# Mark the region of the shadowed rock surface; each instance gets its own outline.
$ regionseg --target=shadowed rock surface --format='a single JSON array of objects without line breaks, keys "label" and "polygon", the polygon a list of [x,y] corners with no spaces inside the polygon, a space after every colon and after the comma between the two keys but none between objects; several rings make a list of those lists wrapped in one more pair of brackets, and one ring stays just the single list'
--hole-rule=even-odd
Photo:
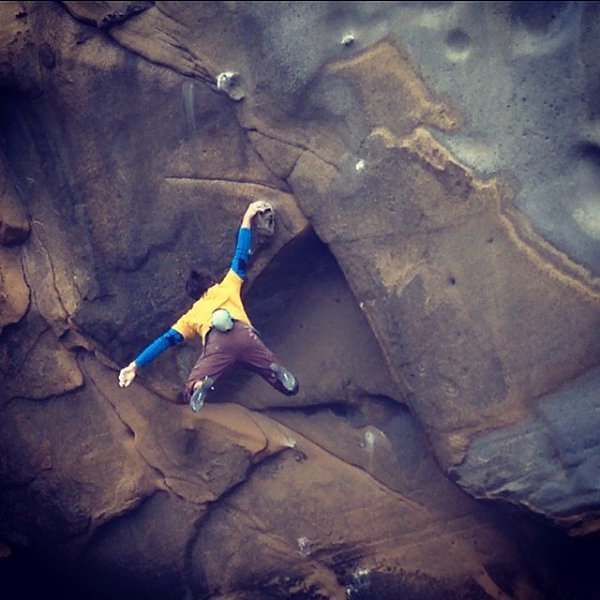
[{"label": "shadowed rock surface", "polygon": [[[595,600],[600,584],[594,565],[600,526],[600,412],[597,399],[600,355],[599,69],[600,7],[597,3],[97,2],[5,2],[0,5],[0,567],[3,597],[264,599]],[[130,388],[118,388],[117,372],[190,306],[183,289],[190,270],[206,265],[219,277],[229,266],[239,220],[249,201],[266,199],[275,209],[275,234],[256,237],[244,296],[250,317],[264,339],[300,379],[300,394],[287,399],[249,373],[236,369],[219,381],[198,415],[174,401],[200,349],[199,342],[170,350],[144,369]]]}]

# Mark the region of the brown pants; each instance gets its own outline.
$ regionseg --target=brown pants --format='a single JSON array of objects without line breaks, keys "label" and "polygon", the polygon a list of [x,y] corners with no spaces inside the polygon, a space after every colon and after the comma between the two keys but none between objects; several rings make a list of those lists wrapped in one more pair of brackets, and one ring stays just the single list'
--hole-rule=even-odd
[{"label": "brown pants", "polygon": [[207,377],[211,378],[214,382],[236,364],[240,365],[260,375],[273,387],[285,395],[292,395],[297,392],[288,392],[270,368],[273,363],[281,364],[273,353],[262,341],[255,330],[250,326],[240,321],[235,321],[232,329],[226,333],[213,328],[207,335],[202,353],[191,370],[182,393],[182,401],[188,403],[196,383],[203,380]]}]

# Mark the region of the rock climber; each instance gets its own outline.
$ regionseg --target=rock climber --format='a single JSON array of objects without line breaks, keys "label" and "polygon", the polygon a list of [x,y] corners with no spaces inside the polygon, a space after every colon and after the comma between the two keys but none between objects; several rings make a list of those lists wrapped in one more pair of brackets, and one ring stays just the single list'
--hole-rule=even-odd
[{"label": "rock climber", "polygon": [[257,214],[273,210],[267,202],[255,201],[246,208],[237,236],[237,243],[230,267],[223,279],[216,284],[208,271],[194,272],[186,285],[187,292],[197,299],[191,308],[177,320],[175,324],[142,351],[136,359],[119,372],[119,386],[128,387],[136,376],[138,369],[148,364],[169,347],[180,344],[198,334],[203,342],[203,350],[190,372],[181,394],[181,401],[189,404],[194,412],[199,412],[209,391],[220,377],[236,364],[259,374],[272,386],[285,395],[295,395],[299,389],[298,379],[284,367],[272,351],[265,345],[252,325],[244,307],[241,297],[241,287],[247,276],[246,269],[252,242],[252,221]]}]

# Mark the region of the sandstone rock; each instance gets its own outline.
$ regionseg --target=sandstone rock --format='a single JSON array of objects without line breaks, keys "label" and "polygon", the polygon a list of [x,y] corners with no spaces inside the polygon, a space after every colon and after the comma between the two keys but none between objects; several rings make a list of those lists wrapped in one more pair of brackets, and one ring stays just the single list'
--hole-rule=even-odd
[{"label": "sandstone rock", "polygon": [[0,248],[0,331],[6,326],[12,324],[17,323],[25,314],[29,305],[29,290],[23,276],[19,250]]},{"label": "sandstone rock", "polygon": [[[5,192],[0,199],[0,245],[7,246],[17,245],[25,241],[29,235],[30,231],[30,226],[23,212],[22,208],[14,196]],[[4,181],[5,186],[7,181]]]},{"label": "sandstone rock", "polygon": [[[0,247],[0,575],[21,586],[21,597],[49,595],[52,582],[80,598],[371,598],[596,600],[596,567],[585,559],[597,553],[598,495],[595,392],[598,362],[597,157],[598,6],[593,3],[335,3],[103,2],[9,3],[0,9],[0,115],[1,161]],[[283,398],[257,377],[237,369],[220,380],[198,416],[174,401],[200,345],[172,349],[143,371],[128,390],[117,387],[117,371],[189,307],[183,287],[189,271],[205,264],[217,274],[227,269],[241,212],[256,198],[271,202],[277,219],[274,234],[255,241],[244,298],[255,327],[300,379],[300,394]],[[233,74],[242,88],[218,87],[221,74]]]},{"label": "sandstone rock", "polygon": [[92,2],[94,3],[85,2],[70,1],[62,3],[72,15],[76,18],[100,28],[108,28],[125,20],[151,7],[153,3],[145,1],[130,2],[122,1]]}]

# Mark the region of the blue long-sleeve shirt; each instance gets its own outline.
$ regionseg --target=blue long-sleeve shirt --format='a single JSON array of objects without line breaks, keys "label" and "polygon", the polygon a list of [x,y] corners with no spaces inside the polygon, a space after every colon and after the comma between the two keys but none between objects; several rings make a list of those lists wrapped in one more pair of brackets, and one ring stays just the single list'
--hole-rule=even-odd
[{"label": "blue long-sleeve shirt", "polygon": [[246,270],[251,248],[252,233],[250,228],[241,227],[238,233],[237,242],[230,268],[238,274],[242,279],[246,279]]},{"label": "blue long-sleeve shirt", "polygon": [[[140,368],[150,363],[169,347],[183,343],[184,339],[183,335],[174,329],[170,327],[167,331],[157,338],[140,353],[134,361],[136,365]],[[247,278],[246,270],[251,248],[252,233],[250,228],[241,227],[238,233],[236,246],[230,267],[240,278],[245,279]]]}]

